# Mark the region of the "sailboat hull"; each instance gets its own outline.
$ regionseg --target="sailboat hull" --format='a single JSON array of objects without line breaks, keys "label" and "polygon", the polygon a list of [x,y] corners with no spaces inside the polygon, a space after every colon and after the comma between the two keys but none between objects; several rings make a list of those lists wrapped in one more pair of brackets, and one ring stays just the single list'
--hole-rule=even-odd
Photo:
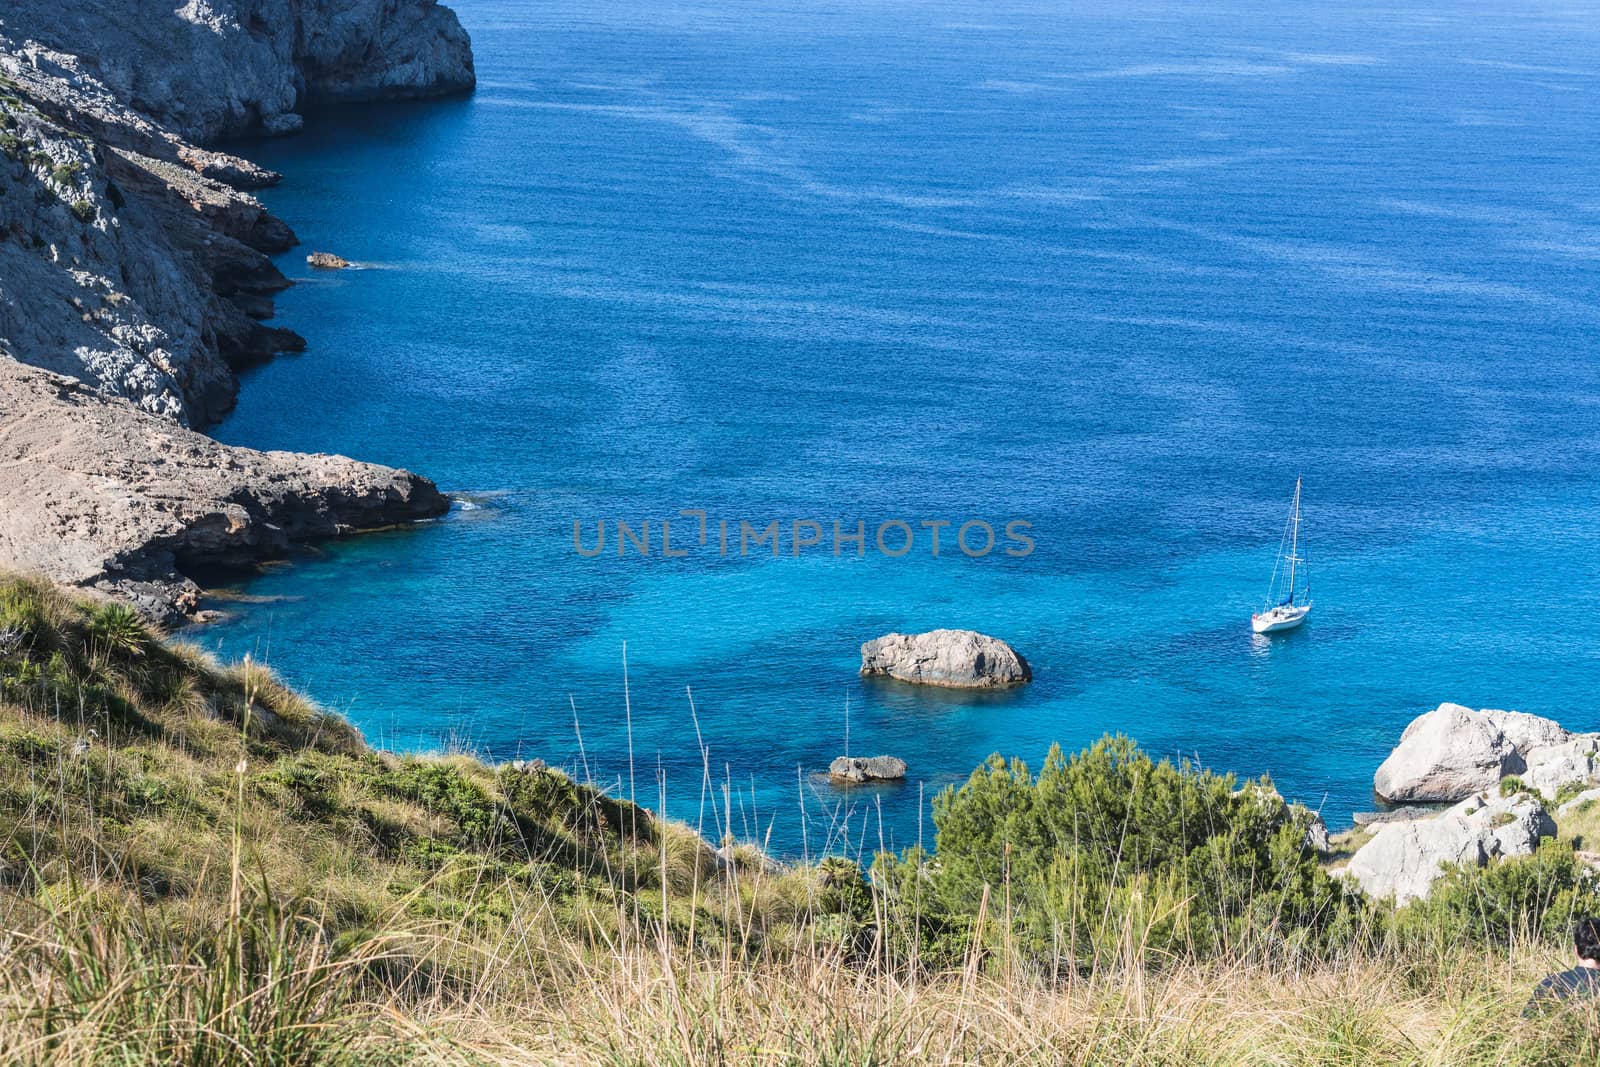
[{"label": "sailboat hull", "polygon": [[1305,620],[1311,608],[1310,603],[1302,606],[1290,606],[1278,607],[1252,616],[1252,628],[1255,633],[1260,634],[1279,632],[1299,627]]}]

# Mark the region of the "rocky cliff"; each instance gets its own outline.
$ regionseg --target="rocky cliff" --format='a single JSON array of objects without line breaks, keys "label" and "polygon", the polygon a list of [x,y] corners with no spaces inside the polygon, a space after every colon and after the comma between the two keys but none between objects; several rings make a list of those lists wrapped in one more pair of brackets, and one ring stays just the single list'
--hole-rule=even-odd
[{"label": "rocky cliff", "polygon": [[[305,343],[294,332],[269,325],[274,294],[289,284],[268,257],[295,245],[295,233],[246,190],[271,184],[278,176],[247,161],[194,142],[226,135],[297,130],[302,107],[320,102],[461,92],[474,84],[470,45],[454,14],[428,0],[12,0],[0,9],[0,361],[14,361],[0,380],[0,515],[0,565],[37,570],[59,580],[131,595],[152,615],[168,620],[193,607],[195,588],[180,573],[185,560],[267,554],[290,540],[438,513],[446,504],[425,478],[345,460],[227,449],[186,430],[215,422],[233,405],[239,369]],[[221,514],[227,536],[210,536]]]},{"label": "rocky cliff", "polygon": [[119,100],[186,139],[196,141],[261,132],[290,132],[301,125],[301,108],[319,103],[436,95],[469,90],[476,84],[470,42],[453,13],[430,0],[10,0],[1,16],[11,36],[77,58],[82,69]]},{"label": "rocky cliff", "polygon": [[119,596],[160,622],[179,623],[196,608],[200,590],[184,573],[197,565],[235,564],[284,552],[291,543],[435,516],[449,505],[430,481],[415,474],[335,456],[269,452],[227,446],[122,400],[106,400],[77,381],[0,359],[0,548],[6,567],[49,575],[59,581]]}]

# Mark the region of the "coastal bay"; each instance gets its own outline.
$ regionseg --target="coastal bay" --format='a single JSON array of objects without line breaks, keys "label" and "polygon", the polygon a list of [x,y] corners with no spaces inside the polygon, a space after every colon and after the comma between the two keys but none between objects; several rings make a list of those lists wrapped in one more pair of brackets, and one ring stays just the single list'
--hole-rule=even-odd
[{"label": "coastal bay", "polygon": [[1581,11],[1482,4],[1437,9],[851,1],[726,7],[464,0],[460,15],[429,0],[17,0],[0,13],[0,923],[0,1060],[25,1064],[941,1063],[1449,1064],[1515,1067],[1600,1062],[1600,734],[1591,691],[1600,624],[1587,609],[1595,544],[1600,211],[1592,199],[1592,29]]},{"label": "coastal bay", "polygon": [[[1124,730],[1151,749],[1274,779],[1337,824],[1372,805],[1370,776],[1406,722],[1443,700],[1536,712],[1587,730],[1596,634],[1580,580],[1595,526],[1594,219],[1584,191],[1597,161],[1569,132],[1590,122],[1582,35],[1561,18],[1475,6],[1417,25],[1401,10],[1278,22],[1158,5],[1148,21],[1002,5],[976,21],[956,5],[757,10],[737,18],[665,3],[658,19],[470,1],[458,9],[475,42],[481,84],[473,99],[319,114],[304,135],[253,150],[287,180],[262,196],[309,241],[368,267],[315,276],[291,255],[280,321],[308,335],[309,352],[252,371],[223,441],[342,451],[423,471],[474,505],[429,528],[341,544],[246,586],[266,598],[199,639],[229,655],[255,652],[390,746],[538,756],[628,788],[621,646],[627,641],[635,792],[654,804],[658,760],[674,814],[697,811],[702,769],[684,687],[691,685],[718,781],[744,789],[753,835],[798,854],[801,797],[823,833],[842,797],[810,782],[844,747],[847,700],[851,750],[904,756],[910,781],[854,803],[854,831],[915,841],[924,797],[995,751],[1027,757]],[[1026,558],[846,557],[582,559],[572,550],[572,523],[660,520],[697,507],[736,523],[1029,519],[1038,548]],[[856,647],[881,632],[969,626],[1012,642],[1036,672],[1027,691],[970,698],[858,682]],[[1302,475],[1316,615],[1303,631],[1262,645],[1250,637],[1295,475]]]}]

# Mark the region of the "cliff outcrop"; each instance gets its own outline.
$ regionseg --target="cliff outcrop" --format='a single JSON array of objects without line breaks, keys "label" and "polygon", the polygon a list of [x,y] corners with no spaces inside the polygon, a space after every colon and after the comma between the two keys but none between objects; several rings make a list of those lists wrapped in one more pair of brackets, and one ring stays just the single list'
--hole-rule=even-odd
[{"label": "cliff outcrop", "polygon": [[188,0],[14,0],[0,9],[0,443],[0,564],[129,597],[154,618],[172,621],[193,608],[197,589],[182,573],[186,562],[250,558],[282,550],[289,542],[441,513],[447,504],[426,478],[344,459],[228,449],[191,431],[218,421],[235,403],[238,370],[306,344],[295,332],[272,325],[273,296],[290,284],[269,258],[296,245],[296,235],[251,193],[279,176],[244,159],[197,143],[228,135],[292,132],[315,103],[452,93],[474,85],[470,42],[452,13],[429,0]]}]

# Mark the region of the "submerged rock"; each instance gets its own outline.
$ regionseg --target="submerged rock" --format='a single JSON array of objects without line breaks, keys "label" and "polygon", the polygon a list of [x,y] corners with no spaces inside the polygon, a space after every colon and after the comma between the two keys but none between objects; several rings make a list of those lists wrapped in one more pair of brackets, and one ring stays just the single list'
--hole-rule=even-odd
[{"label": "submerged rock", "polygon": [[337,255],[330,253],[317,251],[310,254],[305,259],[312,268],[333,270],[346,268],[350,265],[348,261]]},{"label": "submerged rock", "polygon": [[891,756],[883,755],[866,758],[841,756],[832,761],[829,768],[829,774],[832,779],[853,784],[879,780],[900,780],[906,778],[907,766],[904,760]]},{"label": "submerged rock", "polygon": [[1526,792],[1519,792],[1505,798],[1486,793],[1473,794],[1434,818],[1385,823],[1371,840],[1356,852],[1345,871],[1370,897],[1393,898],[1398,905],[1426,896],[1446,865],[1482,866],[1491,860],[1533,854],[1541,837],[1552,835],[1556,826],[1537,797]]},{"label": "submerged rock", "polygon": [[861,676],[888,676],[907,683],[957,688],[990,688],[1022,684],[1031,680],[1031,671],[1025,660],[1004,641],[969,630],[941,629],[919,634],[891,633],[861,645]]}]

